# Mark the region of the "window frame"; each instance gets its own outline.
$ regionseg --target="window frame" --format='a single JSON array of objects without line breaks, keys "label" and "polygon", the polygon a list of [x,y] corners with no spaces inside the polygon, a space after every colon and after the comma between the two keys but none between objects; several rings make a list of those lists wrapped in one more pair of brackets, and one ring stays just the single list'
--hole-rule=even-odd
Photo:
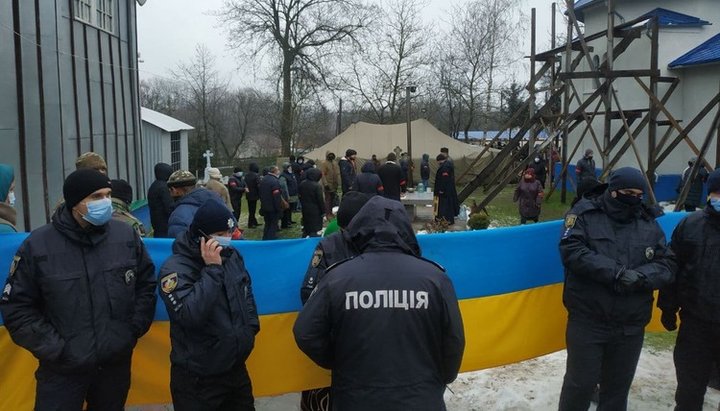
[{"label": "window frame", "polygon": [[181,131],[170,132],[170,164],[174,172],[181,169],[182,163],[182,137],[181,139],[182,133]]},{"label": "window frame", "polygon": [[74,0],[72,14],[74,20],[84,23],[113,35],[115,34],[117,16],[116,9],[117,2],[112,0]]}]

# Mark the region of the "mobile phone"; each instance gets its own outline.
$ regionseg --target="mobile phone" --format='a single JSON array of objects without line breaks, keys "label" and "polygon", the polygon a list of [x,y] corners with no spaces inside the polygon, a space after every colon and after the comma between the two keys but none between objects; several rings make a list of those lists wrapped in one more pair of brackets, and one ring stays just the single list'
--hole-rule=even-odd
[{"label": "mobile phone", "polygon": [[202,230],[198,229],[198,232],[204,237],[206,242],[210,241],[211,239],[212,238],[208,235]]}]

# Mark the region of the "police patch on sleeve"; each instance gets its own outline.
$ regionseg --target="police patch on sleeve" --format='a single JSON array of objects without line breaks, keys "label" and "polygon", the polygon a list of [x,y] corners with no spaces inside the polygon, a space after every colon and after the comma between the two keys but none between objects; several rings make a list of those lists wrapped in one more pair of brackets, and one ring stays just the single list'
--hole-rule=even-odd
[{"label": "police patch on sleeve", "polygon": [[17,255],[15,255],[11,264],[8,277],[12,277],[15,273],[18,267],[21,257]]},{"label": "police patch on sleeve", "polygon": [[172,273],[167,275],[161,279],[161,289],[165,294],[169,294],[174,291],[176,287],[178,282],[177,273]]},{"label": "police patch on sleeve", "polygon": [[654,258],[655,252],[653,248],[651,247],[647,247],[645,251],[645,255],[648,260],[652,260]]},{"label": "police patch on sleeve", "polygon": [[566,229],[570,229],[574,227],[575,224],[577,219],[577,215],[573,214],[568,214],[565,218],[565,227]]},{"label": "police patch on sleeve", "polygon": [[2,295],[0,299],[5,302],[9,301],[9,299],[12,289],[12,285],[9,283],[7,283],[4,288],[3,291]]},{"label": "police patch on sleeve", "polygon": [[318,267],[320,263],[322,260],[323,254],[323,250],[321,249],[316,249],[313,255],[312,259],[311,264],[313,268]]}]

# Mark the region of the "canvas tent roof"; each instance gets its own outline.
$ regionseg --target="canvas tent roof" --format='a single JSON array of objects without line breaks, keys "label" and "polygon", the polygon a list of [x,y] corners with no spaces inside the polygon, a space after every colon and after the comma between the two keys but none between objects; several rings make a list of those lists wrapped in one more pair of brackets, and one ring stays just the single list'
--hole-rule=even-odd
[{"label": "canvas tent roof", "polygon": [[[380,160],[384,158],[397,147],[407,152],[407,124],[382,125],[359,122],[352,125],[342,133],[329,142],[305,155],[305,159],[324,160],[327,151],[335,153],[338,158],[344,156],[346,150],[351,148],[357,151],[359,158],[368,159],[375,153]],[[435,156],[440,153],[440,147],[448,147],[450,156],[454,159],[465,157],[475,157],[482,151],[483,147],[466,144],[456,140],[442,133],[425,119],[420,119],[411,122],[413,158],[420,158],[425,152],[434,160]]]}]

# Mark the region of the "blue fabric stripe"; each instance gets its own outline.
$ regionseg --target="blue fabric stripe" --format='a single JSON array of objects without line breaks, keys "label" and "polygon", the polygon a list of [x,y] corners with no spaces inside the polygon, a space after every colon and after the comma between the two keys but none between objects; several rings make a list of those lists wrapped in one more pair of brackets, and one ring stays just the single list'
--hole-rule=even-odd
[{"label": "blue fabric stripe", "polygon": [[[483,297],[514,292],[563,282],[563,270],[558,251],[558,242],[563,225],[562,220],[508,228],[479,231],[450,233],[418,236],[424,257],[434,261],[445,267],[454,284],[459,299]],[[232,244],[241,251],[252,278],[259,314],[264,315],[297,311],[301,308],[299,288],[315,247],[319,238],[263,242],[259,241],[237,241]],[[158,271],[161,264],[171,253],[172,239],[148,239],[144,241]],[[27,234],[6,234],[0,244],[0,267],[9,267],[14,253]],[[672,230],[685,213],[670,213],[658,220],[669,238]],[[168,315],[162,302],[158,300],[155,320],[168,321]],[[0,279],[4,282],[7,271]]]}]

